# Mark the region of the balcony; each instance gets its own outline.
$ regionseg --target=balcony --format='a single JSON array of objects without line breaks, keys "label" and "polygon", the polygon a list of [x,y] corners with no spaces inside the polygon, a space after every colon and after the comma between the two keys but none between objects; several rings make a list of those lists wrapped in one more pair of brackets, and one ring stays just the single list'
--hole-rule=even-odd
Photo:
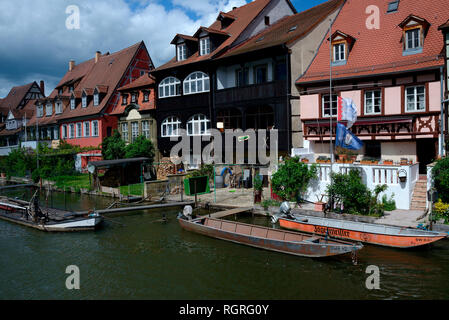
[{"label": "balcony", "polygon": [[218,90],[215,95],[215,101],[217,105],[222,104],[229,104],[251,100],[266,99],[274,98],[279,97],[285,97],[287,94],[287,85],[286,81],[278,81],[276,82],[272,82],[261,84],[252,85],[241,87],[236,87],[222,90]]},{"label": "balcony", "polygon": [[192,94],[165,98],[159,98],[157,101],[157,108],[160,110],[176,110],[188,108],[205,107],[209,107],[209,92],[204,93]]}]

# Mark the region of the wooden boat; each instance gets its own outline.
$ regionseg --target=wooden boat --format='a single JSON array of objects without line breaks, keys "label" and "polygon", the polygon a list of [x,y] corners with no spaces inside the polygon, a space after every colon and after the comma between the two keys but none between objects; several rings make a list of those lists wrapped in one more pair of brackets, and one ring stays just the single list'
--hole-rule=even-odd
[{"label": "wooden boat", "polygon": [[30,203],[21,200],[5,198],[0,198],[0,219],[16,223],[22,225],[40,230],[61,232],[94,230],[100,225],[103,220],[103,217],[94,212],[83,214],[79,214],[67,211],[57,209],[49,208],[42,209],[37,206],[38,210]]},{"label": "wooden boat", "polygon": [[350,240],[371,244],[399,248],[407,248],[416,247],[432,243],[447,237],[448,233],[442,233],[416,229],[382,225],[324,218],[294,215],[292,219],[284,217],[279,217],[279,223],[282,228],[313,234],[324,235],[339,239]]},{"label": "wooden boat", "polygon": [[205,217],[189,220],[182,217],[177,217],[181,227],[187,230],[211,237],[229,241],[250,246],[283,253],[306,257],[326,257],[350,253],[354,253],[362,248],[364,245],[335,240],[327,240],[322,237],[316,237],[299,233],[236,222]]}]

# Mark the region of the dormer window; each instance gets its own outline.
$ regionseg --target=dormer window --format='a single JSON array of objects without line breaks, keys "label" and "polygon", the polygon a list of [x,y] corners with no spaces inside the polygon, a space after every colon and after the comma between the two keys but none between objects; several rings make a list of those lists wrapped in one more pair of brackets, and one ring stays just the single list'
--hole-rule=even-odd
[{"label": "dormer window", "polygon": [[184,43],[182,44],[177,45],[177,60],[180,61],[186,60],[187,58],[186,44]]},{"label": "dormer window", "polygon": [[131,103],[136,103],[137,101],[137,94],[136,93],[132,93],[131,96]]},{"label": "dormer window", "polygon": [[63,90],[61,87],[58,91],[58,95],[62,95],[63,94]]},{"label": "dormer window", "polygon": [[70,85],[69,90],[71,94],[74,90],[74,87],[72,86],[71,87]]},{"label": "dormer window", "polygon": [[125,93],[122,97],[122,105],[127,105],[128,104],[127,99],[128,99],[128,95],[126,94]]},{"label": "dormer window", "polygon": [[149,100],[149,92],[147,91],[143,91],[143,102],[148,102]]},{"label": "dormer window", "polygon": [[333,61],[336,62],[341,62],[346,61],[346,44],[344,43],[333,44]]},{"label": "dormer window", "polygon": [[205,37],[200,39],[200,56],[210,54],[210,39],[209,37]]},{"label": "dormer window", "polygon": [[62,103],[61,101],[57,101],[55,104],[55,113],[57,114],[61,114],[63,110],[62,111],[63,107],[62,109]]},{"label": "dormer window", "polygon": [[347,62],[349,54],[355,42],[355,38],[351,36],[340,31],[336,31],[331,37],[332,53],[332,65],[335,66],[345,65]]},{"label": "dormer window", "polygon": [[37,108],[37,117],[43,117],[44,111],[43,105],[38,105]]},{"label": "dormer window", "polygon": [[403,56],[422,53],[423,51],[424,39],[426,35],[428,29],[430,25],[426,20],[419,17],[413,15],[409,15],[399,26],[403,29],[403,39],[402,37],[403,45]]},{"label": "dormer window", "polygon": [[83,91],[82,100],[82,108],[86,108],[87,106],[87,96]]},{"label": "dormer window", "polygon": [[398,11],[399,4],[399,0],[395,0],[395,1],[390,2],[388,5],[387,13],[393,13]]},{"label": "dormer window", "polygon": [[46,105],[46,116],[51,116],[52,114],[52,108],[53,110],[52,105],[51,103],[50,103]]},{"label": "dormer window", "polygon": [[75,101],[75,97],[72,97],[70,100],[70,106],[72,110],[75,109],[76,105]]},{"label": "dormer window", "polygon": [[93,96],[93,102],[94,106],[98,106],[99,104],[99,93],[96,89]]}]

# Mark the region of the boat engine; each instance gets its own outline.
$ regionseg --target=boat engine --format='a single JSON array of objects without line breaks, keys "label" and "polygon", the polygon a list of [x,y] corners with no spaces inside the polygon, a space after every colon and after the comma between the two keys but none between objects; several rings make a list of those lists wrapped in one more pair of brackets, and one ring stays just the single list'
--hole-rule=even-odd
[{"label": "boat engine", "polygon": [[280,207],[279,209],[279,213],[276,214],[271,217],[272,222],[273,224],[277,223],[280,217],[285,216],[290,218],[294,218],[290,215],[291,210],[290,206],[288,202],[283,202]]},{"label": "boat engine", "polygon": [[186,206],[185,206],[182,213],[180,213],[180,217],[187,220],[191,220],[192,218],[193,209],[192,206],[188,205]]}]

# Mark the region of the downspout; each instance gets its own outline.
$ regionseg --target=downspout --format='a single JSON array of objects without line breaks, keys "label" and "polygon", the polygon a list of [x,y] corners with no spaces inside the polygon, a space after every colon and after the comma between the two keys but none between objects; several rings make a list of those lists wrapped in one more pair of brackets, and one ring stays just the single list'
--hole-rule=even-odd
[{"label": "downspout", "polygon": [[292,90],[291,85],[292,87],[291,80],[292,79],[291,72],[291,51],[286,47],[287,51],[286,55],[287,65],[287,78],[286,76],[287,86],[286,104],[287,110],[287,151],[289,155],[292,149],[291,138],[292,133],[291,126],[291,120],[292,122],[291,115],[291,94]]},{"label": "downspout", "polygon": [[444,157],[444,147],[445,143],[444,139],[445,125],[445,115],[444,108],[445,110],[444,89],[444,68],[440,66],[440,73],[441,101],[441,105],[440,126],[440,132],[439,151],[439,155],[440,157]]}]

